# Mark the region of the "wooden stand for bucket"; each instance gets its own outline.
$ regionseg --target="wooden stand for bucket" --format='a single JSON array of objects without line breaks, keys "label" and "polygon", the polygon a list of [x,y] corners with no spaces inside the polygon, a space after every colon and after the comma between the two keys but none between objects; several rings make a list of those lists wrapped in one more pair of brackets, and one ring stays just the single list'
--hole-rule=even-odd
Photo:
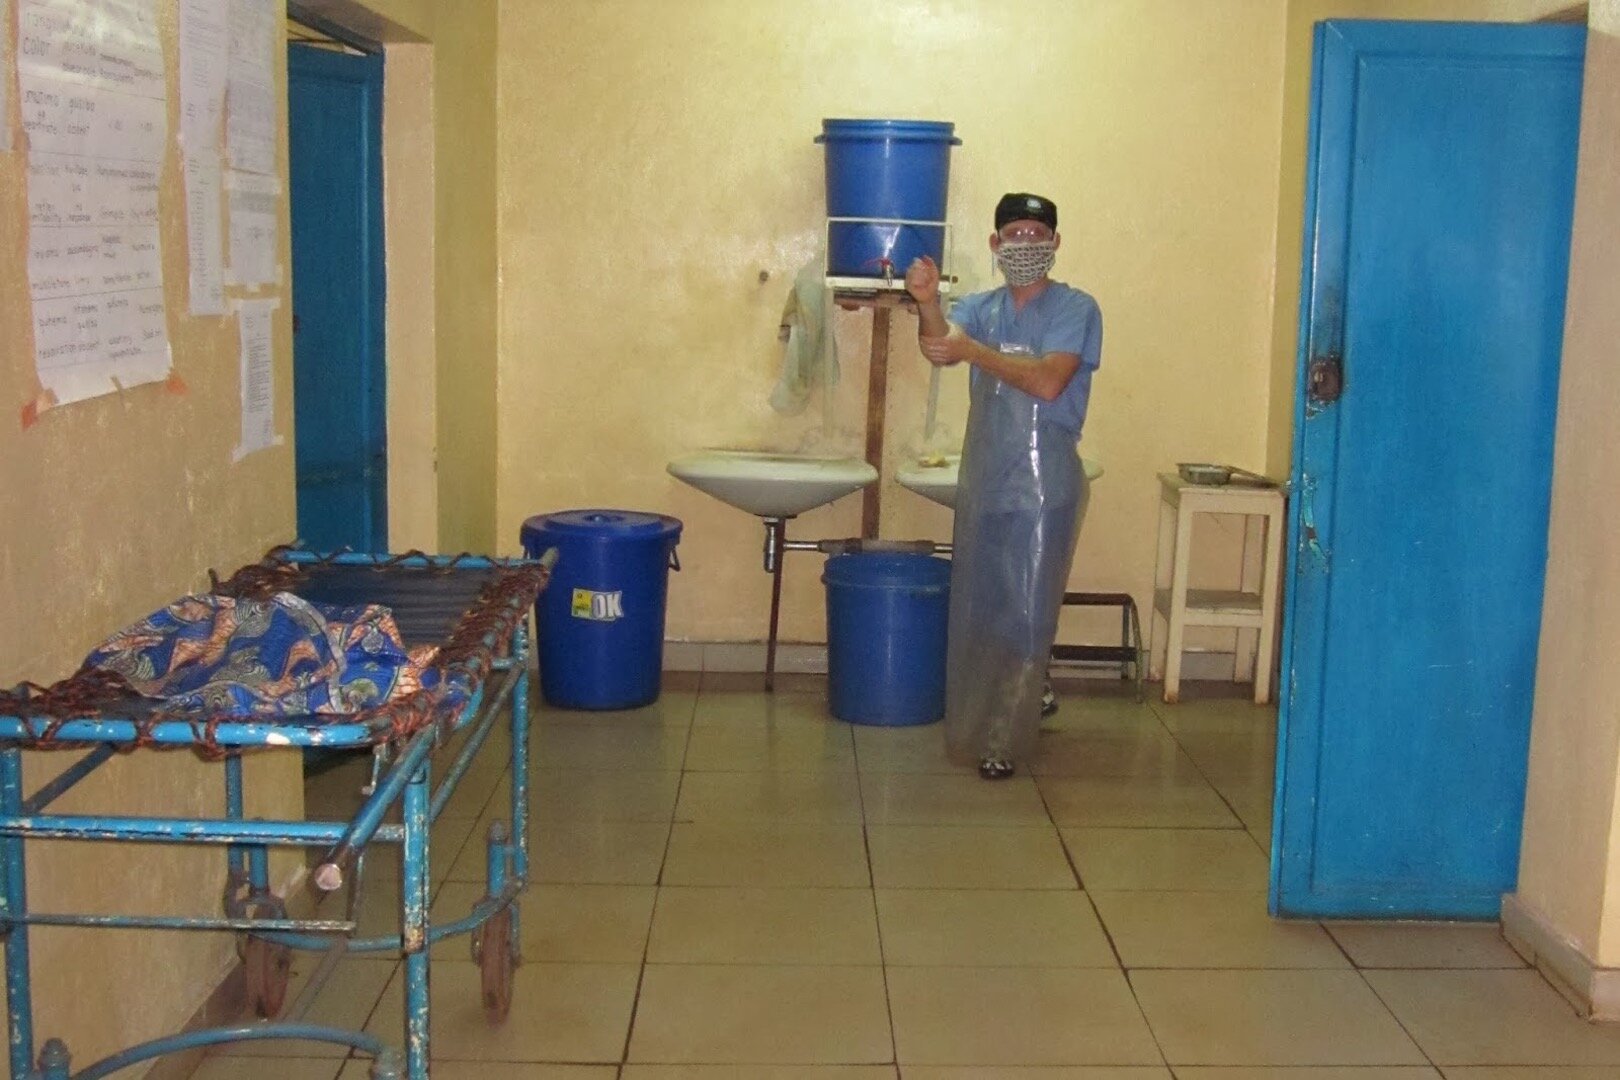
[{"label": "wooden stand for bucket", "polygon": [[897,306],[915,311],[915,302],[902,290],[898,292],[863,293],[835,291],[835,301],[846,310],[870,308],[873,314],[865,429],[865,460],[879,472],[879,479],[863,490],[861,539],[874,539],[878,537],[881,512],[884,434],[887,400],[887,373],[892,312]]},{"label": "wooden stand for bucket", "polygon": [[[861,539],[878,538],[881,513],[884,430],[885,425],[891,314],[896,307],[915,312],[917,306],[903,286],[904,267],[897,274],[879,278],[867,278],[826,274],[826,281],[838,305],[846,310],[871,309],[873,313],[865,430],[866,438],[865,459],[879,474],[878,480],[864,488]],[[948,261],[951,248],[951,228],[948,222],[842,217],[829,217],[827,221],[827,251],[831,250],[831,228],[836,223],[907,225],[941,229],[943,233],[939,288],[941,297],[948,295],[952,281],[948,274]]]}]

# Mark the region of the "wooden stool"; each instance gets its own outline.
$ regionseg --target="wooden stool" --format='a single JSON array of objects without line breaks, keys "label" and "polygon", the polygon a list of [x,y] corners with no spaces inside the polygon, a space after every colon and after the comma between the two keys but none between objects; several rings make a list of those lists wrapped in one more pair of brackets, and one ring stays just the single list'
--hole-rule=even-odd
[{"label": "wooden stool", "polygon": [[[1271,698],[1283,538],[1285,530],[1285,499],[1280,489],[1244,485],[1204,486],[1189,484],[1176,473],[1160,473],[1161,501],[1155,580],[1154,615],[1163,618],[1167,632],[1151,634],[1151,668],[1164,678],[1163,700],[1169,704],[1178,701],[1184,633],[1188,626],[1233,627],[1240,633],[1234,681],[1242,681],[1246,665],[1252,671],[1255,703],[1264,704]],[[1188,586],[1194,513],[1246,515],[1241,587],[1236,591],[1193,589]],[[1257,584],[1251,573],[1251,539],[1264,543]],[[1254,633],[1253,661],[1246,664],[1245,638]],[[1258,518],[1260,530],[1248,527]]]}]

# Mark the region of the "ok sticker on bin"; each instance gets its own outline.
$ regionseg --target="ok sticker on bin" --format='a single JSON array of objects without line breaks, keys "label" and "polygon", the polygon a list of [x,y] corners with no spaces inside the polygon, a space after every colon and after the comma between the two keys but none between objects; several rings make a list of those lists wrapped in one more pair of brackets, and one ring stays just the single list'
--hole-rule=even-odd
[{"label": "ok sticker on bin", "polygon": [[577,588],[572,592],[572,608],[571,613],[574,618],[600,622],[612,622],[624,617],[621,591],[601,592]]}]

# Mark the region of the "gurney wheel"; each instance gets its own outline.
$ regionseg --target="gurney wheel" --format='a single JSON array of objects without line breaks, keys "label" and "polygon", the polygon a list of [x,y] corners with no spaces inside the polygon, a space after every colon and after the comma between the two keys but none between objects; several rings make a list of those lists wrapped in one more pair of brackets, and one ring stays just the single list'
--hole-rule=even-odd
[{"label": "gurney wheel", "polygon": [[481,972],[482,999],[487,1018],[491,1024],[500,1024],[507,1018],[511,1002],[513,987],[513,961],[510,940],[510,909],[504,909],[488,919],[477,932],[479,939],[478,954]]},{"label": "gurney wheel", "polygon": [[286,946],[257,937],[248,937],[245,944],[245,970],[247,997],[250,1008],[260,1017],[273,1018],[279,1014],[284,1004],[291,968],[291,950]]}]

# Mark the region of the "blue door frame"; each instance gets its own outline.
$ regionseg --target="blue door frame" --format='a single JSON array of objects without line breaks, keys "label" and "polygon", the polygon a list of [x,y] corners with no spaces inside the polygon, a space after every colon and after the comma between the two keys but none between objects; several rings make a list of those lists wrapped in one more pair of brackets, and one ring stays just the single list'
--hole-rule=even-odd
[{"label": "blue door frame", "polygon": [[388,548],[385,336],[385,268],[381,139],[383,59],[292,43],[288,50],[290,179],[298,528],[301,541],[316,550],[384,551]]},{"label": "blue door frame", "polygon": [[1284,916],[1493,918],[1516,880],[1540,612],[1585,38],[1580,26],[1330,22],[1316,28],[1293,475],[1270,910]]}]

